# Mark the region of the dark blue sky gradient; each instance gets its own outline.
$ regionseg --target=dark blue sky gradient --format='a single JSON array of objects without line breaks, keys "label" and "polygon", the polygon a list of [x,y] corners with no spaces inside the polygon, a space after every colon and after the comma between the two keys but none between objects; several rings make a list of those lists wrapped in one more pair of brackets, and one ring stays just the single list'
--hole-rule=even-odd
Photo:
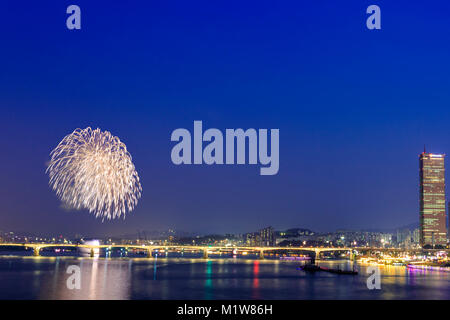
[{"label": "dark blue sky gradient", "polygon": [[[118,234],[147,230],[172,228],[204,232],[247,232],[272,224],[277,229],[299,226],[321,231],[343,228],[391,228],[418,221],[418,155],[426,144],[429,152],[450,153],[450,4],[445,1],[238,1],[56,1],[35,1],[30,3],[9,0],[0,2],[0,129],[0,230],[89,235]],[[66,212],[49,187],[45,169],[51,151],[66,134],[88,126],[108,130],[126,143],[142,180],[143,196],[136,210],[124,220],[103,223],[86,212]],[[277,176],[259,176],[259,166],[174,166],[170,159],[170,133],[180,126],[192,130],[194,120],[203,120],[204,128],[280,128],[280,170]],[[69,4],[78,4],[82,11],[82,30],[73,32],[65,29],[66,9]],[[370,31],[365,27],[366,9],[369,4],[379,4],[382,14],[382,30]]]}]

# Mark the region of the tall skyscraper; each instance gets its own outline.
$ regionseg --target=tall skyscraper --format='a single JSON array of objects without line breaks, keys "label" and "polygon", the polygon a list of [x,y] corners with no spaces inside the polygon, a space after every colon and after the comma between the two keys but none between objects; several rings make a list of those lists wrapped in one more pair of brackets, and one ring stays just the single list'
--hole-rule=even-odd
[{"label": "tall skyscraper", "polygon": [[261,246],[275,246],[276,242],[275,233],[273,228],[271,227],[267,227],[259,231],[260,232]]},{"label": "tall skyscraper", "polygon": [[420,171],[420,243],[422,247],[432,247],[440,246],[445,247],[446,243],[446,213],[445,192],[444,159],[445,155],[424,152],[419,155]]}]

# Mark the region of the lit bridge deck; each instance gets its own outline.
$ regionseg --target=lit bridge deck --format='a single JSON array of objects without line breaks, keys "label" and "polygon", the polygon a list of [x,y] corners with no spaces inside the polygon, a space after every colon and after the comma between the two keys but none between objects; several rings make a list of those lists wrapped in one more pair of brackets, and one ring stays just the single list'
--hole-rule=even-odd
[{"label": "lit bridge deck", "polygon": [[234,246],[194,246],[172,245],[130,245],[126,244],[108,245],[97,245],[75,244],[49,243],[0,243],[0,247],[17,247],[32,248],[35,256],[39,256],[42,248],[67,248],[71,247],[78,248],[84,248],[91,249],[91,255],[93,255],[93,249],[107,249],[120,248],[141,250],[147,252],[148,257],[152,256],[153,251],[158,250],[168,251],[172,250],[196,252],[203,252],[203,258],[208,258],[208,253],[233,252],[235,249],[237,253],[250,252],[254,252],[258,254],[260,259],[264,259],[264,254],[267,252],[279,252],[283,251],[298,252],[314,252],[316,260],[320,255],[320,253],[337,251],[350,252],[356,249],[354,248],[333,248],[299,247],[256,247]]},{"label": "lit bridge deck", "polygon": [[352,252],[357,251],[362,253],[366,252],[405,252],[412,253],[446,251],[449,252],[449,249],[419,249],[384,248],[366,247],[354,247],[350,248],[346,247],[256,247],[234,246],[195,246],[173,245],[136,245],[128,244],[106,245],[67,244],[55,243],[0,243],[0,247],[23,247],[33,249],[34,256],[39,256],[42,248],[66,248],[70,247],[79,248],[86,248],[91,249],[91,255],[93,255],[94,249],[107,249],[120,248],[141,250],[147,252],[147,257],[151,257],[154,250],[163,250],[166,252],[176,250],[178,251],[203,252],[203,258],[208,258],[208,254],[212,253],[229,252],[236,250],[237,254],[245,252],[253,252],[258,254],[260,259],[264,259],[264,254],[268,252],[281,252],[285,251],[296,252],[314,252],[315,259],[319,259],[322,252],[334,252],[338,251],[347,252]]}]

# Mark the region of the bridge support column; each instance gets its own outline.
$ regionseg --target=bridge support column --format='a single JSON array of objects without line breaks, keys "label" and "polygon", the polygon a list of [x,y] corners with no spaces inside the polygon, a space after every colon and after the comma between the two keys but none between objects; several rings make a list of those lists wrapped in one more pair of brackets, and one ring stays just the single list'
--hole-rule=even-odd
[{"label": "bridge support column", "polygon": [[264,260],[265,259],[264,254],[264,250],[260,250],[259,253],[259,258],[260,260]]},{"label": "bridge support column", "polygon": [[319,260],[320,258],[320,251],[319,250],[315,250],[315,261]]},{"label": "bridge support column", "polygon": [[203,251],[203,259],[208,259],[208,251],[209,250],[205,249]]},{"label": "bridge support column", "polygon": [[153,252],[152,248],[148,248],[147,251],[147,258],[152,258],[152,250]]},{"label": "bridge support column", "polygon": [[36,256],[40,256],[40,249],[42,248],[38,247],[34,247],[33,250],[33,255]]}]

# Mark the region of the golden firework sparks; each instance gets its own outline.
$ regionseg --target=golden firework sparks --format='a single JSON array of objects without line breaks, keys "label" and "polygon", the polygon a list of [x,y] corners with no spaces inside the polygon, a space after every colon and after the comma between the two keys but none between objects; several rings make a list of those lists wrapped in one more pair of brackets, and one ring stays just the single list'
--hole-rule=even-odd
[{"label": "golden firework sparks", "polygon": [[89,127],[85,129],[77,129],[65,137],[51,153],[51,161],[46,171],[50,178],[50,186],[55,190],[57,195],[66,205],[78,209],[87,209],[97,217],[112,219],[119,218],[134,209],[141,195],[142,188],[130,154],[127,150],[126,145],[108,131],[103,132],[99,129],[93,130]]}]

